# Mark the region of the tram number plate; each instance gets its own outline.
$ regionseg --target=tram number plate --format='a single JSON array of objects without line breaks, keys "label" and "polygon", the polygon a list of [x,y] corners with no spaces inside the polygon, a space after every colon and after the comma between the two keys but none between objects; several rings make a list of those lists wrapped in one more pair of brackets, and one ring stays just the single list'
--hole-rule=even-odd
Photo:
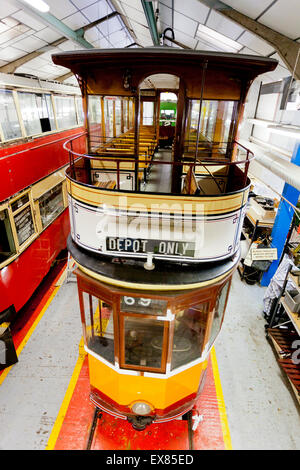
[{"label": "tram number plate", "polygon": [[160,255],[194,257],[195,249],[195,243],[178,241],[137,239],[130,238],[110,237],[106,237],[106,247],[107,251],[113,251],[133,253],[152,253]]}]

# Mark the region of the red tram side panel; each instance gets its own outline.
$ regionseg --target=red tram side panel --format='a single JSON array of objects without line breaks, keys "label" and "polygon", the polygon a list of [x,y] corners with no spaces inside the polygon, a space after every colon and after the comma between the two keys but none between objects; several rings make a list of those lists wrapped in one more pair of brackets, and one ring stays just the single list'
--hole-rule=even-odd
[{"label": "red tram side panel", "polygon": [[[8,206],[12,207],[10,201],[25,191],[29,190],[28,194],[33,191],[36,185],[44,185],[46,189],[50,184],[54,185],[56,172],[61,169],[60,174],[64,176],[64,168],[68,161],[68,153],[62,148],[65,141],[82,133],[82,126],[72,129],[36,138],[28,142],[21,141],[4,147],[0,149],[0,171],[2,183],[0,187],[0,215],[6,212],[8,215]],[[70,229],[69,214],[66,205],[61,213],[45,228],[34,219],[35,235],[31,243],[23,245],[26,249],[15,250],[14,257],[0,268],[0,314],[7,311],[12,313],[21,309],[31,296],[48,272],[53,262],[60,252],[66,248],[67,239]],[[84,152],[84,141],[79,137],[76,150]],[[32,217],[36,220],[36,203],[31,203]],[[4,246],[3,235],[0,236],[0,252],[5,250]],[[14,224],[12,215],[9,221]],[[0,267],[4,260],[0,258]]]},{"label": "red tram side panel", "polygon": [[[70,138],[82,133],[82,128],[77,128],[41,137],[32,141],[17,143],[0,149],[0,172],[1,176],[0,195],[0,202],[57,170],[65,165],[69,162],[68,153],[63,150],[63,143]],[[79,139],[78,147],[84,152],[83,144],[83,140]]]},{"label": "red tram side panel", "polygon": [[66,248],[66,241],[70,229],[69,220],[68,209],[65,209],[63,213],[23,252],[18,258],[0,270],[0,313],[7,309],[13,304],[17,312],[29,299],[35,290],[49,271],[52,263],[61,251]]}]

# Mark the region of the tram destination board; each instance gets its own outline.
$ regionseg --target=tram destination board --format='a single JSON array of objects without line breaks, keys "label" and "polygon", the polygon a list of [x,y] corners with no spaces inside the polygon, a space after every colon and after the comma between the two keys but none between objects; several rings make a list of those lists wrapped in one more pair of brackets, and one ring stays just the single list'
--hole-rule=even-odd
[{"label": "tram destination board", "polygon": [[160,255],[177,256],[194,257],[195,251],[195,243],[193,242],[172,241],[168,240],[148,239],[120,238],[121,237],[106,237],[106,251],[134,253],[152,253]]},{"label": "tram destination board", "polygon": [[14,216],[14,218],[18,239],[20,245],[26,241],[34,232],[34,228],[30,206],[29,206],[19,211],[21,212]]}]

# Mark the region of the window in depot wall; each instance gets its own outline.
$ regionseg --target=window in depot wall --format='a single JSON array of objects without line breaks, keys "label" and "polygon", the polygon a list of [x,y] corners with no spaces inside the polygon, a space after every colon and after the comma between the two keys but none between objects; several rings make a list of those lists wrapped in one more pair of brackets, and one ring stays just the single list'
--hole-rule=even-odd
[{"label": "window in depot wall", "polygon": [[2,263],[15,254],[16,254],[16,250],[12,232],[11,226],[7,209],[0,211],[0,264]]},{"label": "window in depot wall", "polygon": [[110,363],[114,364],[115,360],[114,351],[114,331],[113,310],[112,305],[90,294],[83,292],[83,298],[85,319],[84,334],[86,344],[90,350]]},{"label": "window in depot wall", "polygon": [[18,117],[13,96],[12,92],[8,90],[0,90],[0,122],[5,141],[6,140],[10,140],[22,137],[22,134]]},{"label": "window in depot wall", "polygon": [[76,113],[74,96],[59,96],[55,95],[54,97],[56,112],[56,117],[59,130],[60,129],[65,129],[73,127],[77,125]]},{"label": "window in depot wall", "polygon": [[209,302],[204,302],[178,311],[175,315],[175,324],[172,351],[171,370],[175,369],[200,358],[204,344],[205,335],[208,321],[209,306]]},{"label": "window in depot wall", "polygon": [[214,342],[221,328],[222,321],[225,311],[225,307],[229,285],[229,280],[222,288],[218,296],[215,307],[215,311],[213,319],[213,321],[210,334],[209,347],[210,348]]},{"label": "window in depot wall", "polygon": [[62,213],[64,209],[63,192],[62,183],[60,183],[48,191],[42,196],[40,197],[39,202],[41,220],[43,228],[49,225],[58,215]]},{"label": "window in depot wall", "polygon": [[144,101],[143,104],[143,125],[153,125],[154,123],[154,102],[152,101],[146,102],[148,101]]}]

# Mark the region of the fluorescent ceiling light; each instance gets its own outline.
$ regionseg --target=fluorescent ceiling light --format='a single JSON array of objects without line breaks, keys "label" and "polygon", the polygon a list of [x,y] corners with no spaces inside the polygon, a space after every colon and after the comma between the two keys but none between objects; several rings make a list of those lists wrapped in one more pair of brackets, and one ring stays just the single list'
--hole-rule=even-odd
[{"label": "fluorescent ceiling light", "polygon": [[28,4],[38,10],[44,13],[48,12],[50,8],[48,4],[44,1],[42,0],[24,0],[22,1]]},{"label": "fluorescent ceiling light", "polygon": [[208,27],[201,24],[199,24],[198,29],[196,34],[199,38],[204,39],[218,48],[228,52],[238,52],[243,46],[239,43]]}]

